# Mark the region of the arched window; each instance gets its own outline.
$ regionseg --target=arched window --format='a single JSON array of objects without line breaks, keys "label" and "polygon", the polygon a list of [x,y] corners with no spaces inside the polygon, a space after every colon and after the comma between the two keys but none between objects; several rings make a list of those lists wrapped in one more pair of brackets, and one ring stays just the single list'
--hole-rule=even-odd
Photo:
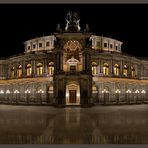
[{"label": "arched window", "polygon": [[94,84],[92,87],[92,93],[97,93],[97,88]]},{"label": "arched window", "polygon": [[103,66],[103,74],[105,75],[109,75],[109,64],[108,63],[104,63]]},{"label": "arched window", "polygon": [[128,72],[127,67],[127,65],[124,65],[123,71],[123,75],[127,77]]},{"label": "arched window", "polygon": [[51,61],[48,65],[48,73],[49,75],[53,75],[54,73],[54,63],[52,62]]},{"label": "arched window", "polygon": [[114,67],[114,75],[119,76],[120,70],[120,68],[118,64],[115,64]]},{"label": "arched window", "polygon": [[96,75],[97,73],[97,64],[94,62],[92,62],[92,75]]},{"label": "arched window", "polygon": [[17,69],[17,77],[21,77],[22,75],[22,65],[19,65]]},{"label": "arched window", "polygon": [[48,93],[53,93],[54,89],[52,85],[48,87],[50,88],[49,89]]},{"label": "arched window", "polygon": [[42,63],[38,63],[37,66],[37,75],[40,76],[43,74],[43,64]]},{"label": "arched window", "polygon": [[11,65],[10,68],[10,77],[13,78],[14,78],[14,66]]},{"label": "arched window", "polygon": [[131,67],[131,77],[134,78],[135,76],[135,69],[132,65]]},{"label": "arched window", "polygon": [[32,69],[31,64],[27,64],[27,68],[26,66],[27,70],[26,68],[27,72],[27,76],[31,76],[32,72]]}]

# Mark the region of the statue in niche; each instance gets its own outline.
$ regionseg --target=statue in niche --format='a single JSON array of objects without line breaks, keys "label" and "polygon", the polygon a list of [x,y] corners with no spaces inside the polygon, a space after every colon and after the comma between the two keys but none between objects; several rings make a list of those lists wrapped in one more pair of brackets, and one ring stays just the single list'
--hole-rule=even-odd
[{"label": "statue in niche", "polygon": [[67,21],[65,29],[67,31],[80,31],[80,27],[79,23],[80,19],[77,13],[73,12],[71,12],[69,11],[66,17],[66,23]]}]

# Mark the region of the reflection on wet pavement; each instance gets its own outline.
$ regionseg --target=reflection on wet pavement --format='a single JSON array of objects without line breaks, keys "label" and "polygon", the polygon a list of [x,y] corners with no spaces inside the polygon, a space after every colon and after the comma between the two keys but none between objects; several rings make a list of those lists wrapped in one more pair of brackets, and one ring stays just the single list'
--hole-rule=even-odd
[{"label": "reflection on wet pavement", "polygon": [[148,144],[148,105],[114,106],[97,106],[90,108],[68,107],[70,108],[57,108],[46,106],[18,106],[4,105],[0,105],[0,144]]}]

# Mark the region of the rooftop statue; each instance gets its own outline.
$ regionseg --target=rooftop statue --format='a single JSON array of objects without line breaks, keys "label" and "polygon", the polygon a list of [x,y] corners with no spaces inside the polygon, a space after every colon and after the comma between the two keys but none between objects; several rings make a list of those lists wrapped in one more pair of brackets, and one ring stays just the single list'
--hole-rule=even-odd
[{"label": "rooftop statue", "polygon": [[77,13],[73,12],[71,12],[69,11],[66,17],[66,21],[67,23],[65,29],[66,31],[70,30],[68,31],[80,31],[80,27],[79,23],[80,19]]}]

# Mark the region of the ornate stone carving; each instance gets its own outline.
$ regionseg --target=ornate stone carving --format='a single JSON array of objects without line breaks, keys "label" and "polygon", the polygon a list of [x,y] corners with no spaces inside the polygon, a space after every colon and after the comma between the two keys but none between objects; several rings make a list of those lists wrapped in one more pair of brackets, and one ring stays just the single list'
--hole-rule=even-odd
[{"label": "ornate stone carving", "polygon": [[73,12],[71,12],[69,11],[66,17],[66,21],[67,23],[65,29],[67,31],[80,31],[80,27],[79,23],[80,19],[77,13]]}]

